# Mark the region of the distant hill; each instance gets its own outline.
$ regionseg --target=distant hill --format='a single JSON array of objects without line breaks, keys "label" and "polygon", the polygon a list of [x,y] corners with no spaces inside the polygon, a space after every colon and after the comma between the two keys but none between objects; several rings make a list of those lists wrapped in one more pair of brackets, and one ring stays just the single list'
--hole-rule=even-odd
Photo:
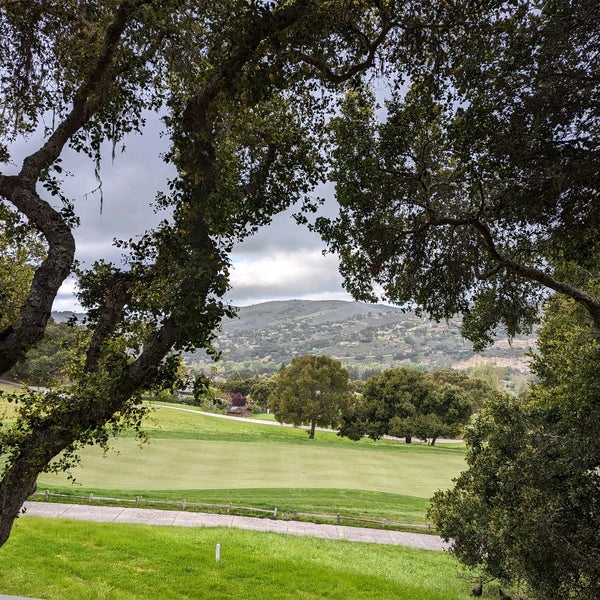
[{"label": "distant hill", "polygon": [[[509,343],[507,339],[499,338],[492,347],[481,353],[473,352],[471,344],[460,336],[460,319],[437,323],[392,306],[333,300],[318,301],[300,300],[267,302],[239,308],[237,318],[224,320],[215,346],[222,351],[222,360],[215,364],[203,351],[188,355],[185,360],[197,369],[208,370],[215,365],[221,374],[228,375],[235,371],[245,374],[272,374],[295,357],[307,354],[325,354],[339,359],[355,378],[368,376],[384,369],[399,366],[408,366],[428,369],[451,368],[467,370],[482,363],[489,363],[505,368],[507,379],[522,381],[528,374],[527,350],[535,346],[535,337],[520,337]],[[74,316],[81,322],[85,315],[66,311],[51,313],[56,322],[63,322]]]},{"label": "distant hill", "polygon": [[[259,373],[274,373],[283,364],[289,363],[293,357],[308,354],[326,354],[338,359],[356,375],[369,371],[403,365],[430,369],[441,368],[454,368],[467,369],[481,362],[488,362],[517,372],[528,373],[525,352],[536,343],[534,337],[515,339],[511,345],[506,339],[499,339],[493,347],[481,353],[474,353],[471,344],[460,336],[460,320],[438,323],[420,317],[392,306],[343,301],[322,301],[290,300],[269,302],[239,308],[238,318],[224,321],[216,345],[222,352],[223,360],[216,366],[226,372],[238,369]],[[189,357],[189,362],[199,367],[209,367],[212,363],[200,352]]]},{"label": "distant hill", "polygon": [[85,317],[85,313],[79,313],[71,311],[53,311],[51,314],[52,319],[57,323],[63,323],[68,321],[74,317],[77,318],[78,323],[82,323]]}]

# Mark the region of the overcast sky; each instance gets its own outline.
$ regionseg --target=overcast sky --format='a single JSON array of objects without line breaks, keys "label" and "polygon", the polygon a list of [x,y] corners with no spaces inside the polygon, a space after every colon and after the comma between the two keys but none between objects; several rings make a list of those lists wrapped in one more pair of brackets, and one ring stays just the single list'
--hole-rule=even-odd
[{"label": "overcast sky", "polygon": [[[74,200],[77,214],[81,220],[81,225],[75,232],[77,247],[77,259],[87,265],[99,258],[118,262],[120,251],[111,245],[114,238],[126,239],[137,236],[160,221],[165,215],[155,213],[150,204],[157,190],[163,190],[170,171],[158,156],[165,141],[159,138],[157,124],[151,124],[146,134],[130,136],[125,142],[125,150],[118,146],[114,162],[108,147],[101,169],[103,200],[102,211],[93,164],[86,158],[68,150],[63,156],[63,167],[72,173],[72,177],[66,177],[64,184],[66,195]],[[231,277],[232,289],[226,298],[238,307],[270,300],[297,299],[351,299],[342,287],[335,256],[322,253],[324,245],[318,236],[295,223],[290,211],[276,217],[272,224],[238,246],[232,256],[233,266]],[[76,310],[73,280],[68,280],[61,289],[54,305],[54,310]],[[12,148],[15,164],[19,164],[19,158],[32,151],[32,140],[29,144]]]}]

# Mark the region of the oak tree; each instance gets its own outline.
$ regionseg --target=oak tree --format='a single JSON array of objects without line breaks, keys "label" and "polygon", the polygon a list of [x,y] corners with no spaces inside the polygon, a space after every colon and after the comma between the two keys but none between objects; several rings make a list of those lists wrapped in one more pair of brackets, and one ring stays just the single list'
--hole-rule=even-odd
[{"label": "oak tree", "polygon": [[464,333],[478,349],[492,342],[494,333],[504,329],[510,336],[529,329],[539,318],[543,300],[554,291],[581,303],[600,332],[600,300],[591,287],[596,276],[600,226],[599,193],[600,154],[598,146],[600,65],[598,49],[600,6],[594,0],[539,2],[534,1],[473,3],[458,0],[432,5],[430,16],[445,24],[443,44],[433,44],[433,33],[422,38],[409,75],[398,79],[381,112],[372,91],[358,86],[348,94],[333,125],[336,190],[341,212],[337,218],[317,220],[316,227],[339,256],[346,286],[356,299],[373,300],[380,292],[388,300],[442,320],[462,313]]},{"label": "oak tree", "polygon": [[290,423],[296,426],[309,425],[309,438],[314,440],[316,427],[326,427],[337,428],[352,396],[348,373],[338,361],[327,356],[308,355],[293,359],[291,364],[278,373],[275,387],[269,398],[269,406],[280,423]]},{"label": "oak tree", "polygon": [[[464,388],[443,381],[451,378],[449,372],[444,371],[437,380],[432,374],[408,368],[396,368],[387,370],[380,374],[367,380],[362,392],[362,398],[354,403],[345,414],[339,434],[357,440],[365,435],[377,440],[386,435],[405,438],[407,443],[411,443],[413,437],[424,440],[429,440],[433,446],[440,436],[457,437],[473,412],[473,399]],[[457,373],[456,379],[462,382],[469,377]]]},{"label": "oak tree", "polygon": [[[221,300],[228,286],[229,254],[236,243],[268,223],[273,215],[305,196],[320,179],[324,157],[321,133],[334,87],[375,64],[378,53],[392,31],[415,26],[409,6],[387,2],[293,0],[277,2],[238,0],[210,3],[191,0],[19,0],[0,0],[0,207],[44,240],[43,259],[32,265],[11,297],[19,298],[18,306],[0,321],[0,374],[14,366],[43,336],[58,289],[68,276],[77,275],[80,302],[86,312],[91,339],[69,387],[42,395],[33,393],[19,397],[19,417],[2,431],[0,439],[3,467],[0,482],[0,544],[4,543],[38,474],[56,464],[60,469],[80,444],[102,442],[125,425],[139,426],[143,415],[142,390],[172,385],[179,362],[176,354],[199,347],[209,348],[220,319],[234,311]],[[163,118],[166,149],[163,155],[175,172],[166,190],[147,200],[166,213],[163,221],[139,239],[116,242],[124,254],[121,263],[110,263],[100,256],[91,267],[75,268],[76,248],[73,231],[78,219],[78,203],[64,193],[62,157],[69,148],[99,165],[106,144],[116,146],[130,132],[144,133],[145,117],[152,112]],[[27,151],[17,165],[12,155],[15,143]],[[0,264],[3,290],[12,275]],[[18,231],[4,227],[0,236]]]}]

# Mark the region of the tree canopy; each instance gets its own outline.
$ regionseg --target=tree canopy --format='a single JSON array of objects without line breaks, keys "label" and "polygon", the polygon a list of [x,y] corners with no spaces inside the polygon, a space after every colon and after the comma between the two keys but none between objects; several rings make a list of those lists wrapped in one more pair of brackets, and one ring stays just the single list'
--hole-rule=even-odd
[{"label": "tree canopy", "polygon": [[534,363],[534,371],[539,380],[523,400],[499,395],[486,405],[466,437],[468,468],[457,478],[454,488],[434,494],[430,515],[442,536],[452,542],[452,551],[464,564],[482,568],[490,575],[516,584],[524,582],[533,597],[560,597],[590,600],[600,595],[600,442],[598,438],[600,419],[597,371],[599,347],[585,311],[571,299],[554,297],[548,307],[540,334],[539,351]]},{"label": "tree canopy", "polygon": [[[177,376],[177,353],[197,347],[209,347],[221,317],[234,311],[221,300],[228,286],[229,254],[235,244],[266,224],[277,213],[303,197],[320,181],[323,170],[322,133],[334,87],[373,65],[392,33],[416,25],[408,3],[298,0],[267,3],[243,0],[208,3],[191,0],[23,1],[0,0],[0,208],[43,240],[44,251],[39,262],[13,261],[24,268],[11,297],[18,300],[0,323],[0,373],[12,368],[43,336],[57,291],[68,276],[75,274],[91,337],[71,386],[53,395],[31,396],[19,403],[21,414],[14,427],[3,429],[0,442],[5,459],[0,486],[0,545],[8,538],[12,524],[39,472],[49,468],[56,455],[66,456],[80,444],[106,441],[108,433],[127,425],[139,425],[143,408],[139,398],[142,390],[171,384]],[[69,148],[99,165],[105,144],[116,146],[131,132],[144,133],[147,114],[158,114],[164,122],[165,159],[176,172],[163,191],[147,201],[166,213],[163,221],[139,239],[116,241],[124,259],[116,265],[99,256],[95,265],[77,268],[73,230],[78,220],[78,202],[64,194],[62,157]],[[0,237],[15,243],[17,227],[1,230]],[[12,156],[15,143],[26,150],[23,161]],[[13,273],[0,264],[0,276],[10,279]]]},{"label": "tree canopy", "polygon": [[600,302],[591,285],[598,273],[600,151],[598,147],[600,62],[599,48],[600,8],[593,0],[548,2],[480,3],[454,2],[438,3],[433,9],[445,24],[443,45],[433,44],[427,36],[415,57],[412,70],[393,87],[382,118],[372,91],[358,87],[348,93],[333,124],[336,190],[340,208],[339,218],[321,218],[315,226],[339,256],[346,287],[357,299],[372,300],[380,293],[389,300],[441,319],[463,314],[463,332],[479,349],[492,342],[494,332],[504,328],[510,336],[527,329],[540,318],[542,300],[552,291],[571,297],[585,308],[600,331]]},{"label": "tree canopy", "polygon": [[348,372],[342,366],[340,362],[324,355],[308,355],[293,359],[290,365],[286,367],[277,375],[275,386],[269,398],[269,406],[280,423],[290,423],[296,426],[303,425],[311,426],[308,432],[310,439],[314,439],[316,426],[337,428],[351,400],[351,389]]},{"label": "tree canopy", "polygon": [[474,408],[482,403],[482,399],[494,394],[493,390],[463,374],[446,370],[430,373],[408,368],[397,368],[388,370],[367,380],[362,391],[362,397],[356,400],[345,414],[339,434],[357,440],[366,435],[377,441],[385,435],[406,438],[406,443],[411,443],[413,437],[424,440],[431,440],[432,446],[440,436],[454,437],[462,433],[462,429],[467,423]]},{"label": "tree canopy", "polygon": [[35,385],[50,386],[68,380],[74,363],[81,359],[82,349],[87,341],[88,333],[84,328],[75,326],[68,323],[56,323],[51,319],[47,325],[44,338],[26,354],[25,358],[14,366],[11,372],[14,377],[20,381]]}]

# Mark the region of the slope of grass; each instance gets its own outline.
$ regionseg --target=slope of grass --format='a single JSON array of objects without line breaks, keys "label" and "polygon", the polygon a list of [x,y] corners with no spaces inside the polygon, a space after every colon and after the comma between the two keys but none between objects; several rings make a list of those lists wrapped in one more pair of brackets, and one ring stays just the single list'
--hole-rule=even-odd
[{"label": "slope of grass", "polygon": [[[9,594],[24,594],[52,600],[132,600],[136,599],[211,600],[234,598],[241,600],[286,600],[327,598],[335,600],[364,599],[391,600],[458,600],[467,596],[468,585],[456,578],[457,563],[446,553],[421,551],[407,548],[314,539],[229,529],[191,529],[51,521],[27,517],[17,521],[14,533],[0,554],[0,591]],[[221,546],[221,562],[216,565],[215,548],[218,542]]]},{"label": "slope of grass", "polygon": [[65,475],[42,474],[39,479],[39,488],[65,493],[130,498],[141,496],[146,499],[183,500],[192,503],[232,504],[285,511],[311,512],[410,523],[423,523],[429,498],[436,489],[448,487],[464,465],[464,449],[460,447],[429,447],[423,444],[406,444],[389,440],[374,441],[366,439],[355,442],[339,437],[332,432],[318,432],[317,439],[309,440],[305,430],[206,416],[195,410],[182,410],[176,407],[156,409],[146,420],[145,429],[150,433],[151,443],[140,446],[131,435],[117,439],[108,455],[104,456],[97,447],[83,450],[82,466],[71,471],[78,484],[73,486]]}]

